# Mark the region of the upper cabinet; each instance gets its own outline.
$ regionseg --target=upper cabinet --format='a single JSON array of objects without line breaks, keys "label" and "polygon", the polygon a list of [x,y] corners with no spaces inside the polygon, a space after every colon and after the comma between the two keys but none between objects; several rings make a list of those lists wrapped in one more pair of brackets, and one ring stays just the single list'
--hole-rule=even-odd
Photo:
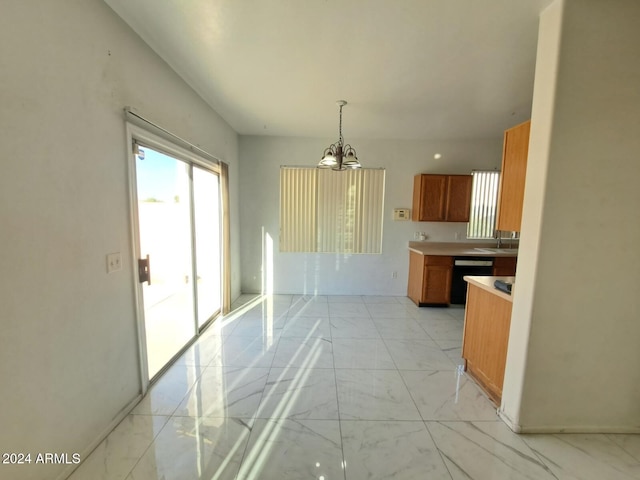
[{"label": "upper cabinet", "polygon": [[464,222],[469,222],[471,194],[472,175],[453,175],[419,174],[414,177],[412,221]]},{"label": "upper cabinet", "polygon": [[521,223],[526,170],[530,129],[530,121],[523,123],[505,131],[504,138],[502,165],[498,202],[496,229],[502,231],[514,231],[519,232],[521,228]]}]

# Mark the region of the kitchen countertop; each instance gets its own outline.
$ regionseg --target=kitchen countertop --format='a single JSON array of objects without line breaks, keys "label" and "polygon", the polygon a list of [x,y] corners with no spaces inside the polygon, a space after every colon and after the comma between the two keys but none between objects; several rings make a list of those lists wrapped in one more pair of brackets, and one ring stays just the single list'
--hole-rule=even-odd
[{"label": "kitchen countertop", "polygon": [[494,243],[490,244],[472,243],[465,243],[453,242],[451,243],[441,242],[409,241],[409,250],[422,255],[447,256],[466,256],[489,257],[516,257],[518,254],[518,248],[505,248],[497,249]]},{"label": "kitchen countertop", "polygon": [[[511,276],[464,276],[464,280],[470,284],[476,286],[493,294],[510,302],[512,302],[512,296],[515,291],[515,277]],[[494,285],[495,280],[501,280],[513,283],[512,290],[512,294],[510,295],[495,288]]]}]

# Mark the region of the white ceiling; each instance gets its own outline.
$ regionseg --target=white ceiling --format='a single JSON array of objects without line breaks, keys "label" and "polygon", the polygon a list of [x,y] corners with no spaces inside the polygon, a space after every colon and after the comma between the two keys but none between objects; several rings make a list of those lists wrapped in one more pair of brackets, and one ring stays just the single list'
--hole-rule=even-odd
[{"label": "white ceiling", "polygon": [[530,117],[539,14],[552,0],[105,0],[190,86],[240,134],[327,137],[337,136],[338,110],[335,101],[343,98],[350,103],[343,109],[343,132],[345,137],[415,139],[471,138],[501,136],[504,129]]}]

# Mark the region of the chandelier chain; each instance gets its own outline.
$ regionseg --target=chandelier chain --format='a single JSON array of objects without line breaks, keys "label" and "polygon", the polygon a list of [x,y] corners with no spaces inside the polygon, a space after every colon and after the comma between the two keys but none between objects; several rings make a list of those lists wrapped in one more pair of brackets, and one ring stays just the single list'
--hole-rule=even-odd
[{"label": "chandelier chain", "polygon": [[344,142],[343,143],[342,126],[342,111],[343,105],[340,105],[339,120],[339,144],[342,146]]}]

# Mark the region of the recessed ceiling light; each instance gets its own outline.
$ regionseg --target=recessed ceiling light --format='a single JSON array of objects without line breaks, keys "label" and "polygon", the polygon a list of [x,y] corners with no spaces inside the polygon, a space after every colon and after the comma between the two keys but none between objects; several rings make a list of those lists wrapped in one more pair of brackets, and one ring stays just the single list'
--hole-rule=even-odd
[{"label": "recessed ceiling light", "polygon": [[443,156],[439,153],[435,153],[437,154],[434,154],[434,159],[436,159],[436,160],[441,158]]}]

